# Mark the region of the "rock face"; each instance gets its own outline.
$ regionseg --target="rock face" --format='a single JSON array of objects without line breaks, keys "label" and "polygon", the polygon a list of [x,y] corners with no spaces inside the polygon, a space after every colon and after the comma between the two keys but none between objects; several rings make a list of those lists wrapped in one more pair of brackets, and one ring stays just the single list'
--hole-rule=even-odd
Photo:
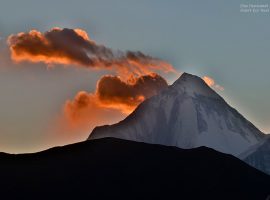
[{"label": "rock face", "polygon": [[249,164],[254,167],[270,175],[270,135],[266,140],[254,146],[249,149],[244,153],[239,157],[242,159]]},{"label": "rock face", "polygon": [[237,155],[243,152],[253,145],[263,140],[265,135],[233,108],[226,103],[222,97],[213,90],[200,78],[196,76],[185,73],[170,86],[159,93],[159,94],[148,99],[138,106],[135,111],[122,121],[116,124],[97,127],[90,134],[89,139],[94,139],[108,137],[112,137],[136,141],[172,146],[176,146],[182,148],[193,148],[201,146],[206,146],[222,152]]}]

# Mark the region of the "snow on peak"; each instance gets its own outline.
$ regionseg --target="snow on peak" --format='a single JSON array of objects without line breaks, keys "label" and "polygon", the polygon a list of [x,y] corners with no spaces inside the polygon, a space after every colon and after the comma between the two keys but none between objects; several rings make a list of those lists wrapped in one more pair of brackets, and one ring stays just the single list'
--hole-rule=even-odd
[{"label": "snow on peak", "polygon": [[220,98],[218,94],[206,84],[204,80],[197,76],[191,74],[185,73],[183,73],[172,85],[171,87],[180,92],[186,93],[187,95],[192,96],[201,95],[214,98]]},{"label": "snow on peak", "polygon": [[257,128],[234,109],[228,105],[225,101],[200,78],[190,74],[185,73],[170,86],[151,98],[147,99],[137,107],[135,111],[122,121],[114,125],[99,127],[95,128],[88,139],[94,139],[106,137],[113,137],[149,143],[159,144],[172,146],[176,146],[182,148],[192,148],[202,146],[213,148],[219,151],[236,155],[240,154],[264,138],[263,134]]}]

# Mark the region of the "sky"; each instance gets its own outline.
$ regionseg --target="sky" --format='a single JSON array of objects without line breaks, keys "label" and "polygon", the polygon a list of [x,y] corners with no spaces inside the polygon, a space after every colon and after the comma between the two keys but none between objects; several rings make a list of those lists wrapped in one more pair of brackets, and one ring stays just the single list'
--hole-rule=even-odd
[{"label": "sky", "polygon": [[[166,86],[165,78],[170,85],[183,71],[203,77],[207,76],[216,82],[212,86],[230,105],[234,107],[263,132],[270,133],[269,79],[270,69],[270,29],[269,25],[270,13],[240,13],[240,4],[264,4],[270,2],[261,0],[219,0],[180,0],[163,1],[159,0],[79,0],[75,1],[29,0],[1,0],[0,19],[0,151],[16,153],[38,151],[52,146],[81,141],[87,138],[94,126],[106,123],[114,123],[122,119],[142,101]],[[98,63],[87,60],[81,61],[82,55],[75,53],[65,43],[54,43],[54,48],[46,46],[46,40],[54,41],[58,36],[81,38],[83,44],[74,41],[78,51],[86,48],[94,58],[105,59],[107,63]],[[25,41],[33,41],[34,35],[41,39],[38,47],[46,52],[46,57],[35,57],[36,50],[24,44]],[[116,85],[112,91],[121,92],[125,96],[116,96],[105,89],[107,84]],[[123,70],[118,66],[109,65],[107,60],[129,65]],[[149,91],[144,91],[141,79],[146,81]],[[148,71],[155,72],[162,75],[146,75]],[[153,63],[158,64],[160,68],[153,68]],[[159,82],[158,87],[154,86],[153,82]],[[64,55],[66,59],[60,59],[59,55]],[[30,34],[31,29],[37,31]],[[142,64],[146,65],[142,71]],[[126,52],[131,50],[131,55]],[[143,51],[143,55],[137,53]]]}]

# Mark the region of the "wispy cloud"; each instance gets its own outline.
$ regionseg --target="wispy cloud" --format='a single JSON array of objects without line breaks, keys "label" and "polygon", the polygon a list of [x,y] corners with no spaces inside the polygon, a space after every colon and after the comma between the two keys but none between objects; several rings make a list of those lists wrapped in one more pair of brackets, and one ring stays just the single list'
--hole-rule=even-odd
[{"label": "wispy cloud", "polygon": [[49,65],[58,64],[71,65],[89,68],[102,69],[115,69],[119,74],[128,75],[132,74],[135,75],[141,75],[150,73],[153,71],[172,72],[176,72],[172,65],[163,60],[146,55],[139,51],[128,51],[124,52],[118,50],[116,51],[103,45],[97,43],[88,36],[87,32],[81,29],[54,28],[44,33],[42,33],[36,30],[32,30],[26,33],[13,34],[9,36],[7,42],[11,52],[11,58],[16,62],[28,61],[31,62],[43,62]]},{"label": "wispy cloud", "polygon": [[214,79],[208,76],[204,76],[203,79],[207,85],[211,87],[220,91],[223,91],[224,89],[225,88],[217,84],[216,83]]}]

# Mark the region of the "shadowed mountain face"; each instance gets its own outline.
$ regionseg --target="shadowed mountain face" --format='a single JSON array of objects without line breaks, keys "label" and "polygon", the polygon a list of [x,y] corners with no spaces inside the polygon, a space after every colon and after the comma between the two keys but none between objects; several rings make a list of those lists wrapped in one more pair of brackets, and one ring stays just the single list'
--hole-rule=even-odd
[{"label": "shadowed mountain face", "polygon": [[270,175],[270,137],[269,135],[268,139],[263,142],[252,147],[247,151],[241,155],[240,156],[241,160],[242,159],[249,164],[254,167]]},{"label": "shadowed mountain face", "polygon": [[157,95],[148,99],[138,106],[136,110],[124,120],[114,125],[98,127],[90,134],[89,139],[96,139],[106,137],[112,137],[157,144],[161,144],[171,146],[176,146],[182,148],[192,148],[202,146],[207,146],[222,152],[238,155],[246,150],[251,146],[263,140],[265,135],[227,103],[200,78],[196,76],[184,73],[174,84],[165,89]]},{"label": "shadowed mountain face", "polygon": [[173,147],[141,143],[110,138],[93,140],[67,146],[55,148],[43,152],[32,154],[18,155],[0,154],[0,178],[1,176],[0,188],[1,196],[10,199],[53,199],[57,198],[61,199],[66,198],[83,199],[95,197],[95,199],[108,198],[138,199],[147,198],[153,199],[158,198],[169,199],[167,198],[188,199],[248,199],[265,200],[270,193],[270,177],[263,173],[249,166],[235,157],[204,147],[194,149],[184,150]]}]

